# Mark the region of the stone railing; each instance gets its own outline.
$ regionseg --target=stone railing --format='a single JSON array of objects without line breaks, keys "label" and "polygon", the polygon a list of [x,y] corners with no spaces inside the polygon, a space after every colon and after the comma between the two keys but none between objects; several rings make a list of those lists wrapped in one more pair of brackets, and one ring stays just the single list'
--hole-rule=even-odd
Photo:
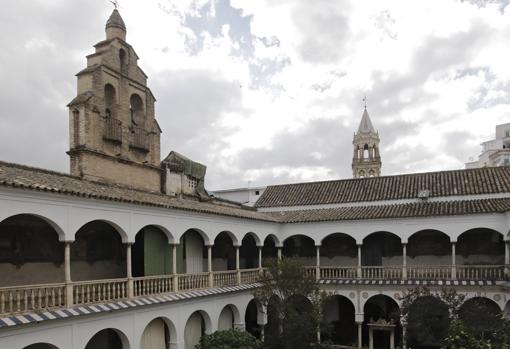
[{"label": "stone railing", "polygon": [[[461,265],[456,267],[456,278],[463,280],[505,280],[505,265]],[[506,275],[507,280],[509,275]]]},{"label": "stone railing", "polygon": [[421,279],[430,280],[443,279],[441,280],[448,279],[452,279],[452,266],[436,265],[422,265],[418,266],[407,266],[407,278],[412,279]]},{"label": "stone railing", "polygon": [[238,274],[236,270],[233,271],[231,270],[229,271],[218,271],[213,273],[213,286],[216,287],[233,286],[237,284],[238,283],[237,278]]},{"label": "stone railing", "polygon": [[403,268],[400,266],[362,266],[361,270],[363,279],[402,279],[402,274]]},{"label": "stone railing", "polygon": [[120,120],[113,118],[106,118],[105,121],[105,126],[103,138],[110,141],[121,143],[122,141],[122,123]]},{"label": "stone railing", "polygon": [[355,279],[357,276],[357,269],[356,265],[351,267],[320,267],[321,278],[324,279]]},{"label": "stone railing", "polygon": [[167,293],[174,292],[174,283],[173,285],[174,275],[164,275],[162,276],[158,276],[138,277],[133,279],[133,293],[135,297]]},{"label": "stone railing", "polygon": [[147,131],[142,128],[137,127],[133,127],[132,130],[132,140],[130,146],[137,149],[144,151],[148,151],[150,150],[149,143],[149,134]]},{"label": "stone railing", "polygon": [[73,304],[77,305],[84,304],[89,304],[124,299],[128,298],[128,279],[110,279],[108,280],[82,281],[72,283],[73,299]]},{"label": "stone railing", "polygon": [[202,273],[198,274],[178,274],[178,291],[185,291],[199,289],[204,289],[209,287],[209,273]]},{"label": "stone railing", "polygon": [[[208,273],[167,275],[103,280],[83,281],[64,283],[28,286],[0,287],[0,316],[37,311],[41,311],[79,305],[98,303],[177,292],[238,285],[239,284],[252,284],[258,281],[260,276],[265,274],[265,269],[247,269],[243,270],[223,271]],[[370,280],[393,279],[444,280],[485,280],[498,281],[509,280],[510,266],[495,265],[445,266],[379,266],[375,267],[361,266],[336,267],[332,266],[322,267],[305,267],[305,274],[313,278],[328,279],[355,279]]]},{"label": "stone railing", "polygon": [[259,269],[243,269],[245,270],[240,270],[240,283],[243,284],[251,284],[256,282],[259,280],[262,271]]},{"label": "stone railing", "polygon": [[64,307],[66,303],[65,284],[58,283],[60,284],[52,284],[32,286],[6,287],[0,288],[0,315],[6,314],[19,313],[31,311],[45,310]]}]

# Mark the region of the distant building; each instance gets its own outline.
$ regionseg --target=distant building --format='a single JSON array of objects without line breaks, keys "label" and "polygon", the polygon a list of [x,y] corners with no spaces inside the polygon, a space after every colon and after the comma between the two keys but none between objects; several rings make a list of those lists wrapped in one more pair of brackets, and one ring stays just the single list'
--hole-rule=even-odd
[{"label": "distant building", "polygon": [[261,196],[265,190],[267,186],[257,186],[259,187],[239,188],[214,191],[210,193],[215,197],[232,201],[240,203],[249,206],[253,206],[256,202]]},{"label": "distant building", "polygon": [[485,142],[481,143],[482,151],[478,158],[478,160],[466,163],[466,169],[487,167],[510,166],[510,123],[496,125],[496,138]]},{"label": "distant building", "polygon": [[353,174],[353,178],[377,177],[381,175],[381,166],[382,166],[379,149],[379,143],[380,141],[378,132],[375,129],[365,106],[364,112],[357,132],[354,136],[353,141],[354,150],[352,166]]}]

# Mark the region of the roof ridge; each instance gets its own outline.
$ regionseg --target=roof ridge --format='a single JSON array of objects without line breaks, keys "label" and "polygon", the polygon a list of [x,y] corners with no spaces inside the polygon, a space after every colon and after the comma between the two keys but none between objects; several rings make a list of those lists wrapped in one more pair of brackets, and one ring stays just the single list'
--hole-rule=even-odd
[{"label": "roof ridge", "polygon": [[490,170],[502,171],[507,167],[503,166],[497,167],[486,167],[466,169],[440,170],[436,171],[408,173],[396,174],[380,176],[376,177],[356,178],[333,179],[331,180],[322,180],[305,182],[291,183],[268,185],[267,188],[273,187],[286,186],[294,186],[306,184],[317,184],[338,182],[363,181],[374,181],[381,180],[384,178],[407,177],[413,177],[421,175],[429,175],[447,173],[477,172],[490,172]]}]

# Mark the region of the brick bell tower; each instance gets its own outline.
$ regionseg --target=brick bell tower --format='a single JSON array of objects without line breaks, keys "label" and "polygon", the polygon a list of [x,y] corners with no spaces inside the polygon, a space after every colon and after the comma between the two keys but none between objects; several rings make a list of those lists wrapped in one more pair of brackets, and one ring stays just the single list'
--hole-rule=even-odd
[{"label": "brick bell tower", "polygon": [[161,130],[156,120],[154,107],[155,99],[147,84],[147,76],[137,64],[138,57],[131,45],[126,42],[126,27],[120,13],[115,8],[106,24],[106,40],[101,41],[95,45],[95,53],[87,56],[87,67],[78,73],[77,96],[69,103],[70,157],[70,170],[72,175],[86,179],[124,185],[145,190],[160,191],[160,138]]},{"label": "brick bell tower", "polygon": [[377,177],[381,175],[381,170],[382,164],[379,149],[379,143],[380,141],[378,132],[375,130],[365,104],[365,107],[358,130],[354,135],[353,142],[354,149],[352,167],[354,179],[355,178]]}]

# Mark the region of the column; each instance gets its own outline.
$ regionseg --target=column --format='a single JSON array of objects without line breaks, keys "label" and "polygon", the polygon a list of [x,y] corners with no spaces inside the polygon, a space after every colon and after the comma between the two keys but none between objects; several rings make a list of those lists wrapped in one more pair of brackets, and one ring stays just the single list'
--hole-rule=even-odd
[{"label": "column", "polygon": [[134,296],[134,284],[132,276],[132,243],[127,243],[126,246],[126,266],[128,282],[128,291],[127,289],[128,294],[128,298],[133,298]]},{"label": "column", "polygon": [[208,264],[207,271],[209,274],[209,287],[214,287],[214,282],[212,268],[212,246],[210,245],[207,246],[208,260]]},{"label": "column", "polygon": [[358,332],[358,348],[361,349],[362,347],[362,322],[357,322]]},{"label": "column", "polygon": [[406,249],[407,243],[402,243],[403,258],[403,262],[402,277],[403,279],[407,279],[407,247]]},{"label": "column", "polygon": [[357,276],[358,278],[362,278],[362,270],[361,266],[362,262],[362,249],[361,251],[362,246],[361,244],[357,244],[358,250],[358,261],[357,272]]},{"label": "column", "polygon": [[403,349],[407,349],[407,340],[406,336],[407,334],[407,329],[405,324],[403,322],[402,327],[402,345]]},{"label": "column", "polygon": [[263,248],[262,246],[258,246],[258,268],[261,269],[262,269],[262,248]]},{"label": "column", "polygon": [[393,328],[390,333],[390,349],[395,349],[395,329]]},{"label": "column", "polygon": [[373,340],[373,328],[371,327],[369,327],[369,349],[374,349]]},{"label": "column", "polygon": [[452,269],[451,274],[452,279],[456,279],[456,242],[454,241],[451,242],[452,248]]},{"label": "column", "polygon": [[74,304],[73,293],[73,286],[71,282],[71,265],[70,255],[71,241],[65,241],[64,250],[65,248],[64,259],[65,279],[66,289],[66,293],[65,297],[66,301],[66,307],[70,307]]},{"label": "column", "polygon": [[281,260],[282,258],[282,247],[277,247],[277,256],[278,260]]},{"label": "column", "polygon": [[241,331],[245,331],[245,323],[241,322],[242,323],[235,323],[234,325],[234,329],[240,330]]},{"label": "column", "polygon": [[241,279],[240,262],[240,250],[239,246],[235,246],[236,256],[236,262],[237,280],[237,285],[240,285],[241,283]]},{"label": "column", "polygon": [[505,265],[504,272],[506,277],[508,278],[510,275],[510,241],[504,241],[505,245]]},{"label": "column", "polygon": [[320,263],[320,245],[317,245],[316,248],[316,279],[319,280],[320,280],[321,276]]},{"label": "column", "polygon": [[173,285],[173,290],[174,292],[178,292],[178,284],[177,265],[177,244],[173,244],[172,247],[172,265]]}]

